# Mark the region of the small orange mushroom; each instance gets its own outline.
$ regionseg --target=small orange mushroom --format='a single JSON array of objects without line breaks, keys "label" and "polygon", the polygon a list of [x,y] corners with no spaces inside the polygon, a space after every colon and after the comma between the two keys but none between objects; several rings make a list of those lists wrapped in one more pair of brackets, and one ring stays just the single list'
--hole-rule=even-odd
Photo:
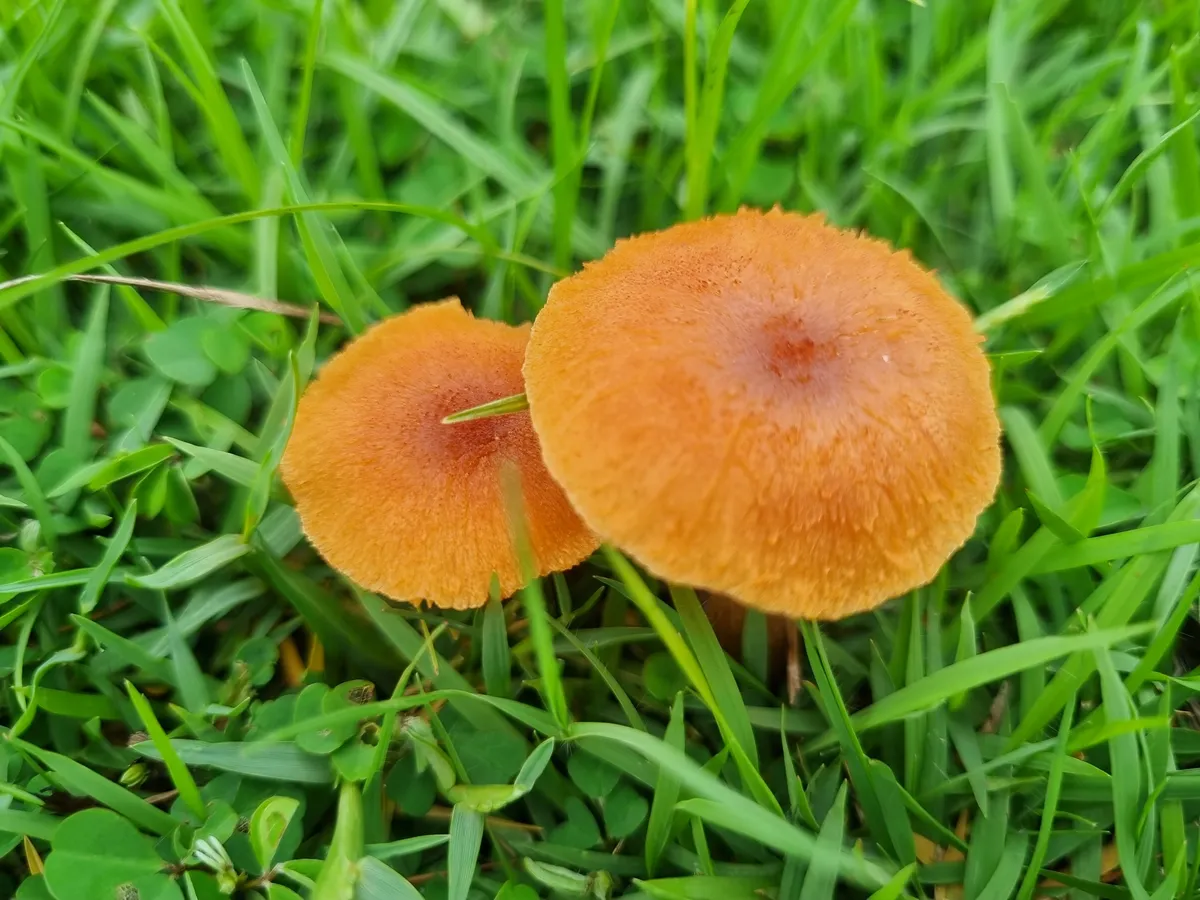
[{"label": "small orange mushroom", "polygon": [[524,367],[529,407],[547,466],[590,528],[662,577],[729,595],[760,610],[795,617],[832,619],[863,611],[931,580],[949,555],[967,539],[995,491],[1000,471],[999,427],[985,358],[968,312],[906,254],[876,240],[829,226],[818,216],[744,210],[621,241],[607,256],[555,285],[533,328]]},{"label": "small orange mushroom", "polygon": [[304,531],[328,563],[368,589],[399,599],[454,608],[478,607],[486,601],[494,572],[504,597],[523,585],[501,474],[513,465],[520,480],[530,549],[539,575],[568,568],[583,560],[597,544],[547,472],[527,412],[445,426],[444,416],[522,389],[521,367],[530,329],[475,318],[454,299],[419,306],[376,325],[332,358],[302,396],[280,470],[294,498]]}]

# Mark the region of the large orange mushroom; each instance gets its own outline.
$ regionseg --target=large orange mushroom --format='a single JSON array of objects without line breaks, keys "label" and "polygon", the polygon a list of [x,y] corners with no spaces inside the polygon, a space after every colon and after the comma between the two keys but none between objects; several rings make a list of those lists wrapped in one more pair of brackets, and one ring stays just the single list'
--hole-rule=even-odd
[{"label": "large orange mushroom", "polygon": [[521,365],[530,329],[475,318],[454,299],[419,306],[376,325],[332,358],[302,396],[281,468],[307,536],[328,563],[368,589],[399,599],[453,608],[477,607],[486,601],[494,573],[505,597],[523,585],[504,482],[506,468],[514,468],[521,487],[529,546],[538,575],[569,568],[593,552],[597,543],[547,472],[527,412],[445,426],[446,415],[522,389]]},{"label": "large orange mushroom", "polygon": [[926,270],[878,240],[832,227],[816,216],[744,210],[621,241],[607,256],[555,285],[533,328],[524,367],[528,403],[547,466],[589,527],[662,577],[724,593],[765,612],[828,620],[863,611],[931,580],[949,555],[965,542],[994,493],[1000,470],[999,429],[985,356],[969,315]]}]

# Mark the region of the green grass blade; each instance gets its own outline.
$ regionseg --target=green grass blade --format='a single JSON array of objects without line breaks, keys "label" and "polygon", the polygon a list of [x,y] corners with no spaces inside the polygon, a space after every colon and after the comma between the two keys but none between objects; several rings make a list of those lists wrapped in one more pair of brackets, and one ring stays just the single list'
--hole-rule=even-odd
[{"label": "green grass blade", "polygon": [[172,590],[191,585],[250,552],[251,547],[242,541],[239,535],[222,535],[202,545],[187,551],[172,559],[152,573],[132,579],[139,587],[155,590]]},{"label": "green grass blade", "polygon": [[1177,639],[1192,607],[1200,593],[1200,572],[1197,572],[1185,589],[1180,591],[1173,608],[1163,626],[1154,632],[1154,637],[1135,667],[1129,674],[1125,681],[1126,690],[1132,694],[1140,689],[1162,660],[1166,658]]},{"label": "green grass blade", "polygon": [[956,716],[950,716],[947,722],[949,734],[960,759],[973,795],[981,814],[986,818],[990,806],[987,780],[983,768],[983,761],[978,742],[978,736],[971,726]]},{"label": "green grass blade", "polygon": [[[905,669],[905,684],[912,684],[920,680],[926,673],[924,641],[920,640],[926,592],[917,590],[909,597],[910,640]],[[928,722],[926,716],[914,716],[904,719],[905,750],[905,765],[903,776],[905,787],[911,791],[917,790],[922,767]],[[906,863],[910,861],[902,856],[902,861]]]},{"label": "green grass blade", "polygon": [[1200,110],[1196,110],[1161,136],[1150,146],[1145,148],[1128,166],[1101,205],[1097,213],[1097,218],[1103,218],[1117,201],[1127,193],[1150,165],[1172,146],[1173,139],[1179,135],[1194,136],[1193,124],[1200,115]]},{"label": "green grass blade", "polygon": [[1155,412],[1155,443],[1149,466],[1150,474],[1149,504],[1152,509],[1174,502],[1179,488],[1181,453],[1181,414],[1180,393],[1181,379],[1186,366],[1184,359],[1185,347],[1184,327],[1182,318],[1176,325],[1169,344],[1166,369],[1158,385],[1158,397]]},{"label": "green grass blade", "polygon": [[[126,308],[137,320],[143,330],[149,332],[164,330],[167,325],[161,318],[133,288],[125,284],[117,284],[117,293],[121,297]],[[60,222],[60,227],[66,235],[84,254],[94,255],[98,252],[79,236]],[[112,265],[103,266],[105,274],[115,277],[122,277]]]},{"label": "green grass blade", "polygon": [[293,169],[298,170],[302,167],[307,129],[309,122],[317,57],[325,17],[324,0],[315,0],[310,14],[304,49],[300,85],[291,123],[288,147],[288,158]]},{"label": "green grass blade", "polygon": [[152,654],[137,643],[128,639],[81,615],[72,615],[71,620],[80,630],[86,633],[102,647],[109,650],[127,665],[135,667],[161,682],[168,683],[173,682],[173,673],[164,660]]},{"label": "green grass blade", "polygon": [[1072,228],[1065,204],[1054,189],[1053,176],[1046,163],[1047,153],[1038,146],[1026,116],[1006,85],[995,85],[1010,139],[1015,146],[1015,158],[1024,183],[1032,196],[1031,210],[1040,220],[1036,225],[1053,260],[1059,263],[1068,263],[1073,255],[1071,246]]},{"label": "green grass blade", "polygon": [[897,900],[903,895],[904,889],[916,870],[916,864],[910,864],[896,873],[889,882],[870,895],[868,900]]},{"label": "green grass blade", "polygon": [[204,469],[213,471],[235,484],[247,487],[254,485],[258,472],[258,465],[251,460],[224,451],[196,445],[167,436],[166,440],[174,447],[197,461]]},{"label": "green grass blade", "polygon": [[1017,900],[1030,900],[1037,886],[1038,877],[1048,850],[1060,796],[1065,764],[1068,755],[1067,742],[1071,729],[1071,724],[1074,713],[1075,702],[1073,698],[1065,705],[1046,785],[1046,792],[1042,807],[1041,822],[1033,852],[1017,893]]},{"label": "green grass blade", "polygon": [[906,865],[916,861],[914,833],[906,807],[905,791],[900,785],[894,772],[880,760],[869,760],[872,781],[879,801],[884,825],[899,862]]},{"label": "green grass blade", "polygon": [[511,653],[508,638],[504,609],[498,598],[490,597],[484,609],[482,617],[483,623],[482,666],[485,687],[488,693],[495,696],[508,697],[511,692]]},{"label": "green grass blade", "polygon": [[521,602],[528,618],[531,638],[537,658],[539,671],[548,706],[559,726],[564,728],[569,724],[570,716],[562,683],[558,660],[554,652],[552,632],[549,623],[549,617],[540,580],[536,579],[520,591]]},{"label": "green grass blade", "polygon": [[23,492],[23,501],[33,513],[40,527],[41,538],[52,551],[57,546],[57,532],[49,505],[40,485],[20,455],[7,440],[0,436],[0,455],[15,474]]},{"label": "green grass blade", "polygon": [[1116,327],[1108,331],[1084,356],[1051,406],[1039,429],[1039,435],[1044,446],[1051,446],[1075,410],[1085,392],[1088,381],[1118,347],[1125,336],[1135,333],[1147,323],[1179,302],[1184,293],[1186,285],[1182,280],[1164,283],[1125,317]]},{"label": "green grass blade", "polygon": [[1033,574],[1043,574],[1094,565],[1105,562],[1161,552],[1200,542],[1200,520],[1170,522],[1087,539],[1047,554],[1033,570]]},{"label": "green grass blade", "polygon": [[1021,832],[1009,833],[1002,845],[1003,849],[994,872],[983,889],[973,895],[981,900],[1007,900],[1012,894],[1020,878],[1029,843],[1029,834]]},{"label": "green grass blade", "polygon": [[15,108],[23,83],[44,53],[54,34],[54,28],[66,4],[64,0],[56,0],[42,19],[39,14],[40,28],[33,39],[26,42],[27,44],[17,60],[4,85],[4,94],[0,96],[0,111],[7,115]]},{"label": "green grass blade", "polygon": [[403,81],[383,75],[362,61],[343,54],[331,53],[322,57],[322,63],[342,75],[353,80],[403,111],[469,163],[495,179],[514,194],[523,195],[530,194],[535,187],[534,179],[521,164],[499,146],[480,137],[434,102],[430,97]]},{"label": "green grass blade", "polygon": [[606,547],[605,552],[612,569],[624,585],[628,596],[635,604],[659,637],[693,687],[709,707],[717,714],[716,705],[704,674],[695,656],[662,608],[658,598],[654,596],[633,567],[622,555]]},{"label": "green grass blade", "polygon": [[265,550],[245,557],[245,565],[273,587],[278,594],[290,604],[319,638],[326,649],[335,653],[345,653],[349,648],[375,662],[391,661],[394,657],[382,640],[370,631],[357,626],[354,620],[349,618],[335,598],[303,574],[290,569]]},{"label": "green grass blade", "polygon": [[718,640],[694,590],[690,588],[671,585],[670,593],[697,662],[711,690],[714,703],[722,712],[732,733],[753,765],[758,767],[758,754],[754,735],[741,692]]},{"label": "green grass blade", "polygon": [[651,592],[631,564],[619,553],[605,545],[604,551],[611,567],[626,587],[628,594],[651,625],[714,717],[729,746],[741,776],[757,800],[766,807],[778,813],[782,812],[780,806],[731,728],[724,710],[719,704],[696,656],[663,610],[661,603]]},{"label": "green grass blade", "polygon": [[110,247],[95,254],[62,264],[47,272],[12,280],[0,285],[0,311],[10,308],[21,300],[69,277],[133,255],[194,237],[267,218],[316,212],[358,211],[363,212],[389,212],[440,221],[461,231],[479,242],[489,253],[494,251],[495,243],[485,230],[450,212],[434,207],[413,204],[378,201],[329,201],[264,208],[212,218],[171,228]]},{"label": "green grass blade", "polygon": [[780,712],[781,723],[780,736],[783,752],[784,771],[786,776],[790,813],[814,832],[820,829],[814,815],[804,786],[796,770],[786,728],[787,708],[781,705]]},{"label": "green grass blade", "polygon": [[[1108,741],[1112,763],[1112,790],[1116,844],[1124,881],[1134,897],[1149,900],[1138,859],[1137,842],[1140,815],[1145,796],[1145,790],[1141,780],[1141,766],[1137,735],[1130,732],[1113,734]],[[1099,648],[1094,654],[1100,681],[1106,719],[1111,723],[1123,722],[1131,717],[1131,700],[1118,675],[1108,651]]]},{"label": "green grass blade", "polygon": [[[815,837],[765,809],[726,785],[682,753],[650,735],[622,726],[599,723],[576,723],[571,729],[571,738],[585,744],[600,741],[618,744],[633,750],[660,769],[667,768],[677,776],[682,787],[699,800],[685,801],[687,811],[715,825],[743,834],[784,853],[811,859],[816,850]],[[880,864],[856,857],[842,850],[841,874],[858,884],[877,885],[884,883],[890,876]]]},{"label": "green grass blade", "polygon": [[[303,213],[297,217],[296,223],[312,275],[324,300],[354,334],[360,332],[366,327],[366,316],[359,300],[350,287],[338,261],[331,238],[332,228],[313,213]],[[307,186],[292,160],[272,118],[266,101],[247,62],[243,60],[242,71],[251,94],[260,130],[273,160],[283,173],[291,201],[299,206],[310,202]]]},{"label": "green grass blade", "polygon": [[[932,707],[963,691],[1008,677],[1029,667],[1042,665],[1067,655],[1108,647],[1150,632],[1154,627],[1148,624],[1091,631],[1080,635],[1047,637],[1026,643],[1002,647],[950,665],[934,672],[914,684],[905,686],[849,718],[855,735],[901,719],[906,716]],[[838,740],[832,733],[810,742],[809,749],[815,751],[830,747]]]},{"label": "green grass blade", "polygon": [[644,722],[625,690],[604,663],[573,633],[555,619],[551,617],[550,624],[561,637],[565,641],[586,659],[612,693],[631,727],[641,730],[647,730]]},{"label": "green grass blade", "polygon": [[847,786],[844,782],[839,789],[833,806],[825,818],[817,838],[817,851],[809,865],[798,900],[832,900],[836,891],[839,859],[838,852],[842,848],[844,838]]},{"label": "green grass blade", "polygon": [[483,816],[456,804],[451,816],[449,836],[448,873],[447,900],[466,900],[472,885],[484,829]]},{"label": "green grass blade", "polygon": [[[333,782],[334,774],[328,758],[307,753],[291,742],[274,742],[268,746],[261,742],[246,743],[240,742],[211,743],[197,740],[171,739],[171,750],[185,765],[241,775],[257,779],[299,784],[329,785]],[[131,750],[146,758],[160,761],[164,758],[152,740],[133,744]]]},{"label": "green grass blade", "polygon": [[340,786],[338,797],[337,812],[334,830],[325,859],[318,874],[312,891],[311,900],[342,900],[351,895],[359,874],[359,863],[364,853],[364,815],[361,791],[357,784],[347,781]]},{"label": "green grass blade", "polygon": [[206,819],[207,809],[196,783],[185,765],[173,751],[170,740],[157,719],[148,701],[128,680],[125,684],[127,693],[153,744],[158,751],[172,781],[179,793],[180,798],[199,823]]},{"label": "green grass blade", "polygon": [[[865,819],[876,841],[891,855],[895,853],[872,775],[871,760],[865,755],[858,733],[864,729],[855,725],[835,680],[821,631],[814,622],[800,621],[800,628],[821,702],[829,719],[832,732],[842,749],[843,757],[856,793],[856,801],[862,808]],[[896,694],[892,694],[880,702],[885,702]]]},{"label": "green grass blade", "polygon": [[173,831],[178,823],[169,815],[153,806],[132,792],[106,778],[88,767],[65,756],[36,746],[15,738],[10,738],[13,744],[48,768],[67,789],[90,797],[100,804],[109,808],[128,819],[139,827],[153,834],[165,835]]},{"label": "green grass blade", "polygon": [[174,675],[174,680],[179,690],[179,697],[185,709],[195,715],[202,715],[211,702],[208,686],[200,666],[164,595],[160,595],[160,604]]},{"label": "green grass blade", "polygon": [[549,119],[555,178],[554,194],[554,261],[561,268],[569,268],[571,263],[572,231],[578,194],[575,125],[571,109],[569,80],[567,70],[567,30],[565,16],[564,0],[547,0],[544,6],[545,28],[545,59],[549,92]]},{"label": "green grass blade", "polygon": [[365,848],[366,854],[382,860],[387,860],[417,853],[444,845],[449,839],[448,834],[431,834],[407,838],[387,843],[377,844],[368,844]]},{"label": "green grass blade", "polygon": [[[739,22],[750,0],[734,0],[725,14],[709,48],[704,77],[694,121],[694,128],[689,128],[686,141],[687,189],[684,212],[686,218],[695,219],[704,215],[708,202],[710,173],[716,150],[717,135],[721,118],[731,45]],[[694,2],[687,7],[694,12]]]},{"label": "green grass blade", "polygon": [[474,692],[470,683],[447,660],[434,653],[434,659],[427,658],[427,644],[419,632],[384,600],[375,595],[359,592],[357,596],[362,607],[387,641],[406,662],[415,663],[422,676],[430,680],[437,689],[455,691],[467,699],[451,699],[451,704],[480,727],[491,730],[500,730],[512,733],[512,726],[504,716],[497,714],[485,703],[467,696]]},{"label": "green grass blade", "polygon": [[[1100,628],[1119,627],[1129,621],[1167,564],[1166,554],[1137,557],[1111,578],[1112,589],[1106,602],[1096,617]],[[1015,747],[1039,732],[1056,715],[1081,681],[1093,672],[1091,656],[1080,654],[1070,659],[1058,672],[1013,733],[1009,740],[1010,747]],[[1181,504],[1181,510],[1195,512],[1198,498],[1194,493],[1188,502]]]},{"label": "green grass blade", "polygon": [[442,419],[442,424],[447,425],[457,424],[495,416],[511,414],[528,410],[529,406],[527,396],[524,393],[502,398],[450,414]]},{"label": "green grass blade", "polygon": [[3,807],[0,811],[0,831],[27,836],[31,838],[51,842],[62,820],[57,817],[48,814],[22,811]]},{"label": "green grass blade", "polygon": [[[655,874],[664,851],[669,844],[674,825],[674,814],[680,791],[680,780],[668,767],[660,767],[650,810],[645,839],[645,851],[646,871],[651,875]],[[678,693],[673,704],[664,739],[665,744],[681,754],[684,749],[683,695]]]},{"label": "green grass blade", "polygon": [[177,45],[191,70],[202,100],[201,109],[209,125],[209,132],[229,172],[239,183],[244,195],[252,205],[257,204],[260,181],[254,159],[228,97],[222,85],[214,63],[177,0],[162,0],[161,8]]},{"label": "green grass blade", "polygon": [[981,588],[970,600],[972,618],[978,623],[988,618],[995,609],[1025,577],[1029,575],[1048,553],[1061,543],[1060,538],[1049,529],[1042,527],[1037,530],[1021,547],[1010,555],[990,576]]},{"label": "green grass blade", "polygon": [[72,458],[81,461],[86,458],[90,442],[100,381],[102,376],[106,343],[106,328],[108,321],[109,287],[101,284],[95,290],[82,341],[77,351],[67,407],[64,415],[62,447]]},{"label": "green grass blade", "polygon": [[1030,488],[1050,504],[1055,511],[1061,509],[1063,501],[1046,447],[1040,440],[1030,415],[1022,409],[1006,407],[999,410],[1006,436],[1017,458],[1022,474]]},{"label": "green grass blade", "polygon": [[95,608],[100,598],[101,593],[111,578],[114,568],[126,551],[131,540],[137,519],[137,501],[135,497],[130,503],[122,515],[117,528],[109,542],[100,561],[92,571],[80,594],[78,605],[79,615],[86,616]]}]

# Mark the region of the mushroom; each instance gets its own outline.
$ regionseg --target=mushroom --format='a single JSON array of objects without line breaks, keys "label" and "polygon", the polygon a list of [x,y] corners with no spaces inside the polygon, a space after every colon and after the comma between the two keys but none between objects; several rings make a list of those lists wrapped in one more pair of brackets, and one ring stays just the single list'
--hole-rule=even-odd
[{"label": "mushroom", "polygon": [[377,324],[330,360],[301,398],[281,466],[283,478],[294,498],[304,532],[328,563],[366,588],[392,598],[455,608],[480,607],[487,599],[494,574],[505,597],[523,585],[501,472],[514,467],[520,483],[529,546],[538,575],[573,567],[595,549],[596,542],[545,469],[527,412],[448,425],[441,422],[448,413],[522,389],[521,367],[530,329],[475,318],[454,298],[417,307]]},{"label": "mushroom", "polygon": [[547,467],[592,531],[631,554],[657,576],[725,594],[767,613],[834,620],[872,607],[930,581],[948,557],[972,534],[978,516],[993,497],[1000,471],[999,428],[985,356],[968,312],[905,252],[894,252],[884,242],[827,225],[819,216],[745,210],[634,237],[554,287],[532,330],[524,366],[527,400]]}]

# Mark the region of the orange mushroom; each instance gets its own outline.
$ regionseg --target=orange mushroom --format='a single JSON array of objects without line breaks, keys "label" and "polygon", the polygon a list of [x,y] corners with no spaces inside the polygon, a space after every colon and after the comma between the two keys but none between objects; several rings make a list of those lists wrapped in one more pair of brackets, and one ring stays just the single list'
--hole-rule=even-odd
[{"label": "orange mushroom", "polygon": [[818,216],[744,210],[621,241],[607,256],[555,285],[532,330],[524,367],[529,407],[547,466],[588,526],[661,577],[724,593],[760,610],[796,617],[831,619],[862,611],[931,580],[948,556],[967,539],[995,491],[1000,469],[999,429],[985,357],[967,311],[906,254],[868,237],[829,226]]},{"label": "orange mushroom", "polygon": [[474,318],[455,299],[421,305],[376,325],[331,359],[301,398],[280,471],[294,498],[305,533],[329,564],[365,587],[393,598],[454,608],[477,607],[486,601],[494,572],[505,597],[523,585],[501,475],[503,468],[514,464],[521,486],[530,548],[539,574],[566,569],[593,552],[596,542],[545,469],[527,412],[444,426],[445,415],[522,389],[521,367],[530,329]]}]

